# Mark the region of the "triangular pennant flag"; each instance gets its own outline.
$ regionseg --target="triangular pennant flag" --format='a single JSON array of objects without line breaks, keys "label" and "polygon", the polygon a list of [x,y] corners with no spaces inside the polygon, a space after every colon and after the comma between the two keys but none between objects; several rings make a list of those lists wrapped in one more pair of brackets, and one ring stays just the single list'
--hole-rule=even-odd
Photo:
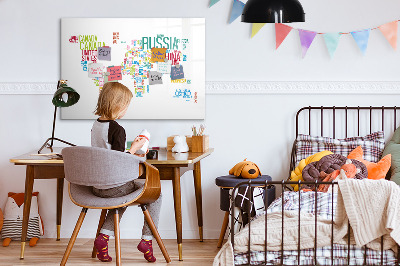
[{"label": "triangular pennant flag", "polygon": [[304,58],[307,52],[315,37],[317,33],[317,32],[310,31],[299,29],[300,43],[301,41],[302,51],[302,57]]},{"label": "triangular pennant flag", "polygon": [[279,23],[275,23],[276,41],[276,49],[278,49],[278,48],[290,32],[292,29],[293,28],[284,24]]},{"label": "triangular pennant flag", "polygon": [[357,44],[361,51],[363,55],[365,54],[368,44],[369,37],[370,33],[370,29],[365,29],[367,30],[357,31],[351,32],[352,35]]},{"label": "triangular pennant flag", "polygon": [[221,0],[210,0],[209,7],[211,7],[215,4]]},{"label": "triangular pennant flag", "polygon": [[333,57],[335,51],[336,51],[341,35],[340,33],[325,33],[323,35],[327,48],[331,58]]},{"label": "triangular pennant flag", "polygon": [[266,23],[253,23],[252,26],[252,31],[251,38],[253,38],[258,32]]},{"label": "triangular pennant flag", "polygon": [[387,23],[378,27],[383,34],[386,38],[393,48],[395,51],[397,47],[397,37],[398,25],[398,21],[392,21],[394,22]]},{"label": "triangular pennant flag", "polygon": [[245,4],[242,2],[238,0],[233,0],[233,4],[231,12],[231,17],[230,15],[229,23],[231,23],[235,20],[241,15]]}]

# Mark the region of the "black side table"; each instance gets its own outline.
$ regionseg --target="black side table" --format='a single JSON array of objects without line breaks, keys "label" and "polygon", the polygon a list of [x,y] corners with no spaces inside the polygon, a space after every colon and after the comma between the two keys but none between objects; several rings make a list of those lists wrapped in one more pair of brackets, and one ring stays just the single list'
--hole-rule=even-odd
[{"label": "black side table", "polygon": [[[230,196],[229,198],[230,190],[233,189],[239,183],[248,181],[251,179],[247,179],[230,175],[225,176],[216,177],[215,181],[216,185],[220,187],[220,209],[225,212],[225,214],[217,247],[220,248],[224,239],[229,220],[230,210]],[[275,199],[275,186],[271,185],[268,189],[268,197],[266,206],[269,206]],[[261,181],[265,182],[266,180],[273,181],[271,177],[267,175],[262,175],[257,178],[250,180],[255,181]]]}]

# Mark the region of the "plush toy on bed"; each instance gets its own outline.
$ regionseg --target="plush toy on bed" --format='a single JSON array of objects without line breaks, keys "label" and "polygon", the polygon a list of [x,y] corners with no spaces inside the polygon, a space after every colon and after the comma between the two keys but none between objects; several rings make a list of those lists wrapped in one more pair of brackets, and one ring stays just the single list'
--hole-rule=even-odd
[{"label": "plush toy on bed", "polygon": [[370,162],[363,159],[363,150],[361,146],[359,146],[353,150],[348,156],[349,159],[355,159],[365,164],[368,170],[368,179],[373,179],[375,180],[384,179],[391,166],[391,154],[386,154],[379,162],[373,163],[375,162]]},{"label": "plush toy on bed", "polygon": [[[329,174],[322,173],[320,174],[323,178],[325,175],[325,177],[322,182],[331,182],[337,179],[342,180],[346,178],[354,178],[357,174],[361,172],[361,170],[355,166],[349,158],[344,165],[338,170],[336,170]],[[318,189],[318,192],[330,192],[331,190],[331,185],[327,184],[325,185],[320,185]]]},{"label": "plush toy on bed", "polygon": [[[10,192],[4,209],[4,218],[3,227],[1,231],[1,235],[3,240],[3,246],[5,247],[9,246],[11,240],[21,240],[22,226],[24,202],[24,193],[16,193]],[[43,227],[41,219],[39,215],[38,208],[38,192],[34,192],[32,195],[31,205],[28,226],[27,239],[30,239],[29,246],[35,246],[41,235],[43,235]]]},{"label": "plush toy on bed", "polygon": [[[341,169],[342,166],[349,162],[355,166],[358,169],[355,174],[354,179],[362,179],[367,178],[368,174],[367,168],[364,164],[357,160],[353,159],[348,159],[344,156],[339,154],[332,154],[322,157],[318,162],[314,162],[307,165],[303,170],[302,174],[304,181],[312,182],[319,181],[323,181],[326,177],[328,175],[336,171]],[[303,184],[301,188],[309,189],[314,190],[314,185],[307,185]]]},{"label": "plush toy on bed", "polygon": [[257,178],[261,173],[258,166],[254,163],[250,161],[247,161],[247,157],[244,161],[237,163],[229,172],[230,175],[234,175],[238,177],[240,176],[241,177],[250,179]]},{"label": "plush toy on bed", "polygon": [[[333,152],[326,150],[319,152],[308,157],[300,161],[295,169],[291,172],[290,181],[303,181],[302,172],[305,167],[310,163],[318,161],[325,156],[332,154],[333,154]],[[300,185],[291,184],[291,185],[294,189],[294,191],[298,191],[298,186]]]}]

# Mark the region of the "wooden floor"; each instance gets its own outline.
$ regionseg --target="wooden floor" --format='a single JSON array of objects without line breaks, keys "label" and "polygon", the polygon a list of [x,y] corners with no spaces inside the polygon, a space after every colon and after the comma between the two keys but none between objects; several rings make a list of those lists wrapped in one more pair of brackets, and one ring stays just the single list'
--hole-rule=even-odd
[{"label": "wooden floor", "polygon": [[[212,265],[213,259],[219,250],[216,248],[217,244],[217,240],[204,240],[204,242],[199,242],[199,240],[183,240],[183,261],[178,261],[178,252],[176,240],[163,240],[172,261],[170,264],[166,263],[156,242],[154,240],[153,247],[157,260],[155,264],[150,264],[143,258],[143,254],[136,249],[136,247],[140,240],[127,240],[121,239],[122,255],[122,265],[145,265],[147,266],[156,264],[158,265],[189,265]],[[55,241],[55,239],[40,239],[36,247],[29,247],[27,244],[24,261],[19,259],[20,249],[20,242],[12,241],[9,247],[4,247],[0,246],[0,265],[59,265],[68,243],[69,239],[63,239],[60,241]],[[99,260],[91,258],[91,253],[93,245],[93,240],[89,239],[77,239],[68,261],[67,265],[115,265],[114,259],[114,246],[113,239],[110,240],[109,254],[113,257],[113,262],[109,263],[100,262]]]}]

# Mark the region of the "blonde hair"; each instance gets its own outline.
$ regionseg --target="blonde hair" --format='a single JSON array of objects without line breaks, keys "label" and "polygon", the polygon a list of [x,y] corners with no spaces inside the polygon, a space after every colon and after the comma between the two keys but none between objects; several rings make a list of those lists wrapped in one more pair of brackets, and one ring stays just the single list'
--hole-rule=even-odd
[{"label": "blonde hair", "polygon": [[132,92],[124,85],[120,83],[116,82],[109,82],[105,83],[99,95],[97,104],[95,112],[95,115],[103,116],[111,120],[117,119],[119,115],[129,104],[133,96]]}]

